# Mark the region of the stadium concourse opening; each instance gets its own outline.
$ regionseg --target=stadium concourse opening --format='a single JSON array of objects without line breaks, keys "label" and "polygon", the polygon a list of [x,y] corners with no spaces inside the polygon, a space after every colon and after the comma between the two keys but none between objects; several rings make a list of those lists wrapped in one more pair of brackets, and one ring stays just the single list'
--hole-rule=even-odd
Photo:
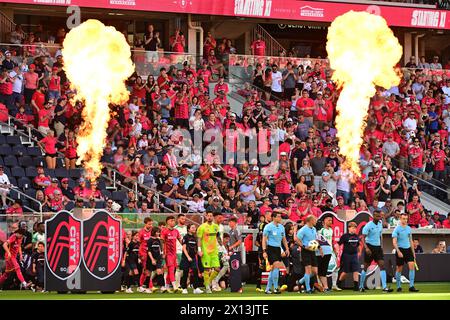
[{"label": "stadium concourse opening", "polygon": [[[76,264],[60,264],[74,255],[101,282],[108,267],[115,272],[116,298],[131,297],[191,297],[271,299],[304,297],[315,292],[314,299],[448,299],[450,235],[450,145],[450,58],[447,12],[427,6],[397,5],[383,12],[405,52],[396,67],[402,75],[399,84],[389,88],[377,87],[368,107],[367,122],[359,155],[360,176],[347,169],[339,144],[336,107],[340,92],[326,53],[327,27],[336,16],[328,17],[321,6],[333,6],[340,15],[348,8],[363,11],[362,4],[297,1],[291,6],[301,21],[279,15],[288,9],[274,7],[293,1],[272,2],[269,18],[215,11],[207,2],[203,11],[184,1],[165,13],[154,10],[81,7],[80,22],[95,18],[123,33],[130,46],[135,71],[125,82],[130,100],[111,103],[100,177],[88,180],[82,164],[77,164],[85,103],[77,94],[62,45],[77,16],[67,16],[65,7],[26,4],[27,0],[0,4],[1,33],[0,54],[0,260],[0,297],[27,299],[46,292],[45,273],[49,266],[64,285],[64,291],[81,292]],[[75,215],[87,216],[105,210],[103,225],[116,227],[96,234],[91,223],[87,240]],[[107,256],[110,239],[123,239],[120,263],[96,266],[95,255]],[[62,236],[52,237],[45,233],[45,222],[62,220],[61,211],[66,211]],[[39,296],[57,300],[68,297],[51,293]],[[96,245],[86,249],[80,244],[91,239]],[[359,67],[355,75],[365,78]],[[99,79],[103,87],[110,79]]]}]

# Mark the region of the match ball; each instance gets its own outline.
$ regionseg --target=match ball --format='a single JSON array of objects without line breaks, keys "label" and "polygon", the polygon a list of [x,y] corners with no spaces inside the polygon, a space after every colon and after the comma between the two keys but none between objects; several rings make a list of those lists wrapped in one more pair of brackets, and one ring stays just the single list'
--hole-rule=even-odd
[{"label": "match ball", "polygon": [[317,250],[319,246],[319,243],[315,240],[311,240],[308,245],[312,250]]}]

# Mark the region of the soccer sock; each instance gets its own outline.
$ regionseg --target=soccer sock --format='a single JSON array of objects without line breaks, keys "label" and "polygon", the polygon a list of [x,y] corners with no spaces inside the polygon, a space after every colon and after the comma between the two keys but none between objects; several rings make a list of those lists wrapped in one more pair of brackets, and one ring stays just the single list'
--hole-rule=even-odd
[{"label": "soccer sock", "polygon": [[279,269],[276,268],[272,270],[272,280],[274,288],[274,289],[278,289],[279,272]]},{"label": "soccer sock", "polygon": [[332,272],[332,286],[335,287],[337,286],[338,274],[338,272]]},{"label": "soccer sock", "polygon": [[143,270],[140,276],[139,283],[140,286],[142,287],[144,284],[146,279],[146,275],[144,270]]},{"label": "soccer sock", "polygon": [[310,283],[311,277],[311,275],[309,274],[305,274],[304,278],[305,286],[307,291],[311,291]]},{"label": "soccer sock", "polygon": [[305,278],[306,274],[305,273],[304,277],[303,277],[299,280],[299,284],[301,285],[305,283]]},{"label": "soccer sock", "polygon": [[183,272],[183,271],[178,269],[175,273],[175,277],[176,287],[180,287],[181,279]]},{"label": "soccer sock", "polygon": [[383,289],[387,287],[387,284],[386,283],[387,281],[386,276],[387,278],[386,273],[386,271],[385,270],[381,270],[380,272],[382,287]]},{"label": "soccer sock", "polygon": [[360,276],[359,286],[360,290],[362,288],[364,288],[365,281],[366,275],[366,271],[364,270],[362,270]]},{"label": "soccer sock", "polygon": [[397,287],[398,288],[402,287],[401,286],[401,274],[400,272],[396,272],[395,276]]},{"label": "soccer sock", "polygon": [[168,281],[166,282],[171,283],[175,282],[175,266],[168,266],[168,275],[167,279]]},{"label": "soccer sock", "polygon": [[354,289],[358,289],[358,281],[353,281],[354,287]]},{"label": "soccer sock", "polygon": [[204,271],[203,273],[204,283],[205,287],[208,288],[210,284],[210,274],[209,269],[208,271]]},{"label": "soccer sock", "polygon": [[21,271],[19,270],[21,269],[16,269],[16,273],[17,277],[22,284],[26,284],[26,283]]},{"label": "soccer sock", "polygon": [[272,270],[270,273],[269,271],[267,283],[266,290],[265,290],[266,292],[272,289],[272,280],[273,276],[272,275]]},{"label": "soccer sock", "polygon": [[124,276],[124,282],[123,282],[126,287],[129,288],[131,287],[131,276],[127,273],[125,273]]},{"label": "soccer sock", "polygon": [[415,275],[415,270],[413,269],[414,270],[409,270],[409,280],[410,282],[409,287],[414,287]]},{"label": "soccer sock", "polygon": [[137,286],[139,285],[139,275],[133,275],[133,284]]},{"label": "soccer sock", "polygon": [[163,274],[160,274],[156,276],[157,280],[157,283],[160,288],[164,287],[165,285],[164,281],[164,277]]}]

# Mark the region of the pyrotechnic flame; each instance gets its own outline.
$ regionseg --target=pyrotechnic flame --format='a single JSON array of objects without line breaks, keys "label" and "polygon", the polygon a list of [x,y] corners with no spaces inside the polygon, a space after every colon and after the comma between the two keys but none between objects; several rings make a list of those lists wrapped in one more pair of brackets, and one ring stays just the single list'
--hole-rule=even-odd
[{"label": "pyrotechnic flame", "polygon": [[82,115],[84,121],[77,136],[77,149],[78,157],[77,164],[83,163],[87,178],[95,180],[101,173],[102,166],[100,162],[107,135],[106,131],[110,115],[109,103],[120,104],[128,100],[129,95],[124,82],[134,71],[134,67],[130,58],[131,54],[130,48],[123,34],[119,32],[113,27],[108,27],[97,20],[88,20],[72,30],[67,34],[63,45],[64,69],[70,82],[77,92],[76,99],[84,100],[85,105]]},{"label": "pyrotechnic flame", "polygon": [[331,67],[334,71],[333,78],[342,89],[337,104],[337,114],[336,123],[340,152],[345,158],[346,163],[353,172],[360,175],[359,158],[360,147],[363,141],[363,133],[366,126],[366,121],[370,99],[376,92],[375,85],[388,89],[399,84],[400,78],[393,68],[402,56],[402,48],[397,39],[389,28],[384,18],[364,12],[350,11],[336,18],[329,28],[327,37],[328,41],[326,47]]}]

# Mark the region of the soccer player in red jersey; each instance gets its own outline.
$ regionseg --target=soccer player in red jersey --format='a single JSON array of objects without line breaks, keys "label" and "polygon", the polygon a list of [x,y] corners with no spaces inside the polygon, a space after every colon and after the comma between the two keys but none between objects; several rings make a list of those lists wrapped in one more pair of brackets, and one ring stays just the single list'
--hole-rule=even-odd
[{"label": "soccer player in red jersey", "polygon": [[178,230],[174,228],[176,223],[175,216],[168,216],[166,219],[166,228],[163,228],[161,232],[161,238],[163,241],[163,251],[165,258],[167,269],[166,284],[166,288],[170,293],[169,286],[171,283],[173,288],[176,292],[180,288],[177,288],[175,278],[175,271],[177,267],[177,239],[181,245],[182,240],[181,236]]},{"label": "soccer player in red jersey", "polygon": [[27,288],[27,284],[23,276],[21,271],[20,266],[17,260],[17,256],[19,255],[20,262],[23,259],[21,246],[23,237],[25,230],[20,228],[19,228],[10,236],[8,240],[3,243],[3,247],[5,251],[5,262],[6,266],[5,271],[0,278],[0,289],[3,284],[8,278],[10,273],[15,272],[23,287]]},{"label": "soccer player in red jersey", "polygon": [[142,272],[140,278],[138,292],[148,292],[144,286],[145,283],[149,283],[149,288],[152,287],[150,276],[150,272],[146,269],[147,261],[147,243],[151,236],[153,221],[149,216],[144,219],[144,226],[139,232],[139,237],[138,235],[140,246],[139,244],[139,249],[138,254],[142,267]]}]

